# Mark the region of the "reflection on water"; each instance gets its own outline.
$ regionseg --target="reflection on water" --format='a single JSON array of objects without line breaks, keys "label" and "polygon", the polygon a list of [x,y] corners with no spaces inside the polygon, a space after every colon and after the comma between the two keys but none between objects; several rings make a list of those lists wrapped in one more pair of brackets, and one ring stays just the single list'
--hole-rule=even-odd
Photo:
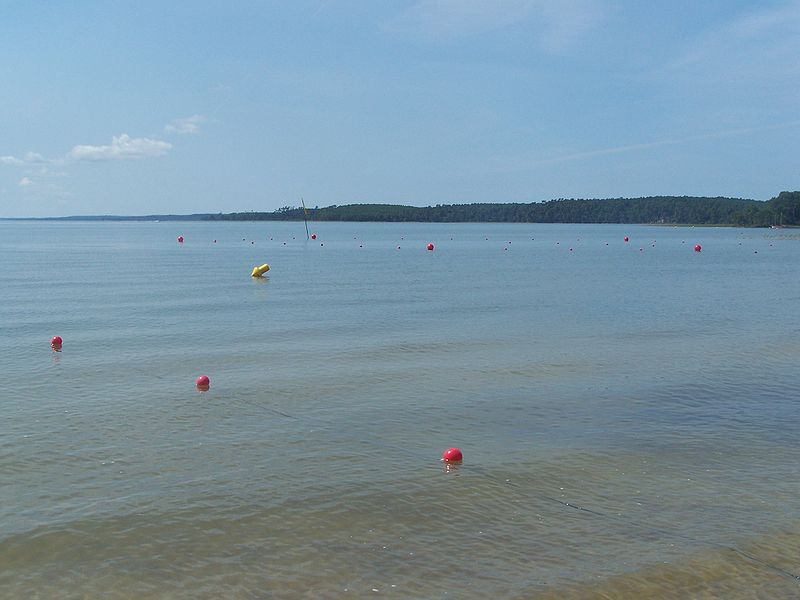
[{"label": "reflection on water", "polygon": [[[218,598],[380,596],[428,598],[781,598],[798,596],[799,505],[796,371],[800,350],[791,316],[800,293],[797,241],[758,238],[735,230],[694,228],[689,243],[673,228],[520,225],[318,224],[325,247],[295,239],[291,223],[183,223],[181,248],[170,224],[100,224],[0,223],[0,295],[3,427],[0,445],[0,591],[2,597]],[[465,452],[460,466],[439,461],[442,451],[456,445]],[[250,268],[269,260],[270,277],[251,285]],[[70,342],[61,354],[46,347],[55,332]],[[197,373],[209,374],[213,387],[197,394]],[[44,280],[33,267],[46,256],[53,267]],[[111,263],[130,265],[124,277],[107,277]]]}]

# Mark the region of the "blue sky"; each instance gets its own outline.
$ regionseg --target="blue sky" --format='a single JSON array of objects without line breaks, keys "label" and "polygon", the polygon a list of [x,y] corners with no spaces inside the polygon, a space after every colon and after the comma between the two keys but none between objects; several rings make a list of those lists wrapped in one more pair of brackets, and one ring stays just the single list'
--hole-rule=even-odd
[{"label": "blue sky", "polygon": [[715,195],[768,199],[782,190],[800,190],[800,0],[758,1],[723,0],[650,2],[635,0],[297,0],[292,2],[138,1],[0,2],[0,216],[175,213],[268,210],[305,201],[309,206],[369,202],[414,204],[541,201],[561,197],[630,197],[648,195]]}]

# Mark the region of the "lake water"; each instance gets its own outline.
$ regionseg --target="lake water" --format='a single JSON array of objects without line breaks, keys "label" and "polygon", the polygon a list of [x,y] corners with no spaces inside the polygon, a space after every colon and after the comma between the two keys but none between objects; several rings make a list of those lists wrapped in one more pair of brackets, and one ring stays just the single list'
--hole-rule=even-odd
[{"label": "lake water", "polygon": [[[307,242],[303,223],[100,223],[0,222],[0,598],[731,598],[800,597],[800,420],[798,378],[800,359],[800,239],[765,230],[584,225],[311,223],[319,239]],[[464,463],[448,469],[438,458],[451,445],[463,449]],[[266,262],[273,267],[262,281],[250,277],[251,268]],[[212,378],[209,392],[194,388],[200,373]],[[61,353],[48,347],[54,334],[65,339]]]}]

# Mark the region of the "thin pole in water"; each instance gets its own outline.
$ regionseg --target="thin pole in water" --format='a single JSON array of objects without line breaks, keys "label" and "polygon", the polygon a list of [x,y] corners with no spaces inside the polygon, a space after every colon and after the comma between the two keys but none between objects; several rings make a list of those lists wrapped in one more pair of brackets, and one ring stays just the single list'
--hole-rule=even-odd
[{"label": "thin pole in water", "polygon": [[301,197],[301,202],[303,210],[304,217],[304,221],[307,235],[307,239],[311,239],[310,238],[307,221],[307,210],[304,203],[304,201]]}]

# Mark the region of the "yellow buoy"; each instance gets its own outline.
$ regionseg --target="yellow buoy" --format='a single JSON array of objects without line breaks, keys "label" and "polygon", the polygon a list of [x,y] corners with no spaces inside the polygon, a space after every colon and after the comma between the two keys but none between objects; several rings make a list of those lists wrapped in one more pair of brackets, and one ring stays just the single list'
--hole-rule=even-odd
[{"label": "yellow buoy", "polygon": [[268,264],[264,264],[253,268],[251,275],[253,277],[262,277],[264,273],[270,270],[270,266]]}]

